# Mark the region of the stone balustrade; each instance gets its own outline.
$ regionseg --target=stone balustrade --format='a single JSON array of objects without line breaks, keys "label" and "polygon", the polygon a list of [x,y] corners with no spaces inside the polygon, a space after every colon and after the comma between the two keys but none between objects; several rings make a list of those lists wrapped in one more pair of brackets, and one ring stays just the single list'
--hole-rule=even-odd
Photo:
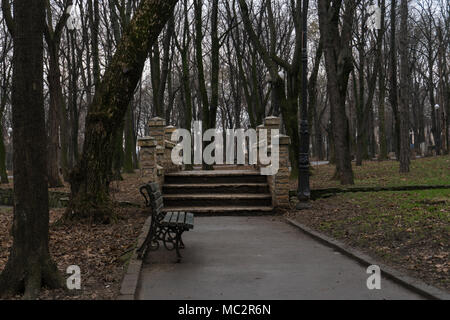
[{"label": "stone balustrade", "polygon": [[171,158],[172,149],[176,146],[175,142],[171,141],[171,137],[176,128],[172,126],[166,126],[165,120],[161,118],[152,118],[149,123],[149,130],[150,136],[144,137],[138,139],[138,145],[140,149],[139,157],[141,181],[145,183],[150,182],[158,182],[161,186],[164,182],[164,174],[178,171],[182,168],[172,163]]},{"label": "stone balustrade", "polygon": [[[290,181],[290,174],[289,147],[291,142],[290,137],[278,133],[279,145],[279,171],[274,175],[268,176],[268,180],[269,186],[272,196],[273,203],[276,208],[289,208],[290,204],[289,192],[290,188],[289,179]],[[268,117],[264,119],[264,124],[257,127],[257,129],[259,138],[259,132],[262,128],[267,130],[268,150],[268,155],[270,155],[272,151],[271,144],[272,130],[277,130],[281,131],[281,119],[277,117]],[[257,163],[260,168],[265,166],[259,162]]]},{"label": "stone balustrade", "polygon": [[[176,146],[176,141],[171,141],[172,133],[178,128],[171,126],[166,126],[165,120],[160,118],[152,118],[149,123],[149,137],[143,137],[138,140],[138,144],[140,148],[139,158],[140,162],[140,173],[142,182],[156,182],[161,185],[164,184],[164,175],[168,173],[180,171],[183,167],[173,164],[171,157],[172,149]],[[287,208],[290,206],[289,199],[289,180],[290,176],[289,163],[289,153],[290,137],[279,134],[279,171],[274,175],[268,176],[268,182],[272,196],[274,207],[279,208]],[[269,117],[264,120],[264,124],[257,127],[258,138],[260,129],[267,129],[268,151],[268,157],[272,151],[271,142],[271,136],[272,130],[281,130],[281,119],[276,117]],[[254,168],[260,170],[266,166],[259,162],[259,154],[258,157],[258,163]],[[248,155],[246,152],[246,158],[248,161]]]}]

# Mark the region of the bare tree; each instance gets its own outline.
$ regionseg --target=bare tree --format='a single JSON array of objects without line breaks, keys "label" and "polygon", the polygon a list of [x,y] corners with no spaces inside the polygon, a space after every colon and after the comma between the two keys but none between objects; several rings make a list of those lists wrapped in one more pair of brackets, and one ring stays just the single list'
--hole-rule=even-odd
[{"label": "bare tree", "polygon": [[[48,158],[48,181],[50,187],[59,187],[63,185],[62,179],[60,173],[60,160],[61,156],[60,147],[60,137],[62,117],[64,117],[65,108],[61,84],[60,59],[60,45],[62,34],[68,18],[67,8],[72,5],[72,0],[64,1],[63,11],[58,20],[55,27],[53,25],[53,10],[49,1],[46,1],[47,24],[44,30],[45,40],[47,44],[47,50],[49,58],[49,64],[48,77],[50,100],[48,123],[48,146],[47,150]],[[67,141],[63,141],[64,145]],[[61,155],[66,157],[67,155]]]},{"label": "bare tree", "polygon": [[[335,146],[337,174],[342,184],[353,184],[354,180],[351,162],[351,157],[349,139],[350,134],[349,129],[349,123],[346,114],[346,101],[349,76],[353,69],[353,64],[351,46],[354,16],[356,8],[356,2],[347,0],[339,1],[319,0],[319,19],[321,34],[323,40],[328,82],[327,86],[330,97],[331,112],[333,117],[332,126],[332,130]],[[340,22],[342,18],[342,28],[340,28]]]},{"label": "bare tree", "polygon": [[410,159],[409,118],[409,81],[408,77],[409,73],[408,60],[408,0],[401,0],[401,8],[400,12],[401,16],[400,42],[399,49],[401,62],[400,63],[401,67],[400,74],[401,81],[400,90],[400,102],[399,106],[400,124],[400,155],[399,153],[400,169],[400,173],[408,173],[410,170]]},{"label": "bare tree", "polygon": [[45,20],[45,1],[34,1],[18,0],[14,1],[14,21],[11,15],[8,0],[3,0],[3,13],[7,17],[9,29],[13,37],[14,45],[14,60],[12,100],[13,110],[14,162],[14,223],[12,232],[14,241],[7,264],[0,277],[0,296],[19,294],[21,289],[25,289],[25,298],[32,299],[36,298],[40,291],[41,286],[56,288],[62,286],[62,279],[49,253],[49,217],[47,179],[47,157],[45,152],[46,146],[45,117],[43,91],[43,43]]},{"label": "bare tree", "polygon": [[[12,64],[9,58],[10,51],[12,50],[12,40],[8,32],[5,32],[3,36],[2,46],[2,50],[0,54],[0,68],[1,72],[0,87],[0,179],[2,184],[9,184],[6,162],[5,133],[5,127],[4,125],[7,112],[8,99],[10,101],[11,82]],[[5,22],[3,21],[3,27]]]}]

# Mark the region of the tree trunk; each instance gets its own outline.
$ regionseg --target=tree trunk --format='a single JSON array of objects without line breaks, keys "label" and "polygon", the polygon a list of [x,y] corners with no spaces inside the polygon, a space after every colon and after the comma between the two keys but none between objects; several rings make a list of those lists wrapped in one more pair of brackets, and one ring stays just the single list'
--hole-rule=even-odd
[{"label": "tree trunk", "polygon": [[181,125],[184,129],[191,130],[193,108],[192,107],[191,82],[190,70],[189,65],[189,51],[191,39],[190,35],[188,13],[188,0],[184,0],[183,7],[184,8],[183,25],[184,25],[183,30],[182,44],[178,43],[177,37],[174,37],[176,45],[179,51],[180,51],[182,67],[182,74],[181,78],[182,82],[182,89],[184,104],[184,120]]},{"label": "tree trunk", "polygon": [[433,79],[434,73],[434,65],[433,60],[429,57],[429,71],[428,90],[431,113],[432,129],[431,129],[434,140],[437,155],[440,155],[440,146],[441,144],[440,133],[438,129],[438,113],[435,108],[436,102],[434,94],[434,83]]},{"label": "tree trunk", "polygon": [[351,161],[349,124],[346,112],[346,101],[349,76],[353,68],[351,48],[351,44],[353,24],[355,9],[353,2],[349,0],[345,1],[345,7],[343,15],[343,26],[340,34],[339,29],[340,14],[342,3],[341,1],[331,3],[329,0],[319,0],[319,20],[321,36],[323,40],[327,75],[328,81],[327,86],[330,97],[331,113],[333,114],[332,129],[334,137],[337,173],[342,185],[354,184],[354,179]]},{"label": "tree trunk", "polygon": [[160,109],[159,114],[157,114],[158,117],[165,118],[165,111],[168,109],[165,106],[165,93],[168,86],[169,73],[170,71],[169,66],[171,61],[170,46],[172,38],[174,33],[175,26],[174,15],[169,20],[163,45],[163,58],[161,67],[159,87],[157,93],[156,91],[158,101],[158,105]]},{"label": "tree trunk", "polygon": [[219,102],[219,80],[220,64],[219,57],[220,45],[218,33],[218,26],[219,4],[219,0],[212,0],[211,25],[211,46],[212,44],[211,52],[211,96],[208,128],[215,128],[216,124],[217,110]]},{"label": "tree trunk", "polygon": [[110,206],[109,189],[113,147],[113,143],[116,130],[123,123],[129,104],[133,97],[135,89],[140,79],[148,53],[158,37],[162,29],[172,14],[177,0],[144,0],[140,5],[129,27],[124,35],[110,64],[96,91],[93,101],[89,108],[86,120],[85,139],[82,157],[71,175],[71,199],[65,218],[86,217],[96,220],[109,221],[113,215]]},{"label": "tree trunk", "polygon": [[439,43],[438,62],[439,86],[439,100],[442,123],[442,143],[441,141],[442,149],[444,154],[449,154],[450,150],[449,139],[448,121],[449,115],[449,108],[448,104],[447,97],[449,93],[448,83],[447,58],[446,54],[449,42],[445,43],[442,28],[440,21],[437,29]]},{"label": "tree trunk", "polygon": [[153,117],[163,117],[164,110],[162,105],[160,105],[159,95],[158,92],[160,91],[161,81],[160,53],[159,46],[158,42],[156,42],[153,47],[150,55],[151,79],[153,94],[152,98],[153,102],[153,109],[152,111]]},{"label": "tree trunk", "polygon": [[122,173],[122,169],[124,165],[124,155],[125,157],[123,145],[124,141],[124,133],[125,121],[120,124],[120,125],[114,133],[112,140],[113,140],[112,165],[110,176],[111,181],[123,181]]},{"label": "tree trunk", "polygon": [[136,149],[134,142],[133,121],[132,112],[133,114],[133,106],[131,102],[126,115],[124,130],[125,128],[124,133],[125,143],[123,167],[125,173],[134,173],[133,158],[133,154]]},{"label": "tree trunk", "polygon": [[355,72],[353,73],[354,81],[354,88],[356,112],[356,132],[357,130],[356,139],[356,166],[362,166],[363,160],[367,160],[367,133],[368,127],[367,114],[367,110],[365,110],[365,98],[366,94],[365,83],[365,71],[366,55],[365,48],[366,40],[365,35],[367,31],[366,23],[367,19],[366,11],[363,2],[362,6],[361,19],[361,28],[358,40],[359,67],[358,74],[358,79],[359,89],[356,84]]},{"label": "tree trunk", "polygon": [[9,182],[7,170],[6,159],[6,152],[4,136],[3,119],[5,113],[7,101],[7,92],[9,80],[9,76],[7,75],[5,69],[2,70],[6,73],[3,75],[1,94],[0,118],[0,184],[8,184]]},{"label": "tree trunk", "polygon": [[100,22],[99,5],[99,1],[95,0],[88,0],[88,6],[89,22],[91,33],[91,44],[93,68],[94,84],[96,89],[99,84],[100,80],[100,68],[99,45],[99,26]]},{"label": "tree trunk", "polygon": [[[45,1],[39,1],[15,0],[14,5],[14,21],[12,30],[14,42],[14,62],[12,99],[14,152],[14,220],[12,232],[14,239],[7,264],[0,277],[0,296],[8,296],[16,294],[24,289],[26,299],[33,299],[38,296],[41,286],[56,288],[62,286],[62,279],[49,253],[49,220],[47,167],[45,120],[43,89],[43,37],[45,22]],[[11,17],[11,12],[6,12],[7,17]]]},{"label": "tree trunk", "polygon": [[203,60],[203,50],[202,46],[203,32],[203,23],[202,25],[203,16],[202,12],[203,0],[194,0],[195,16],[195,49],[196,57],[195,61],[197,65],[197,71],[199,90],[199,103],[201,107],[202,112],[203,128],[204,131],[208,129],[207,127],[209,124],[209,101],[208,94],[205,81],[205,74]]},{"label": "tree trunk", "polygon": [[[77,59],[76,36],[76,32],[71,32],[69,36],[70,38],[71,48],[69,58],[71,69],[72,70],[69,83],[69,100],[70,122],[70,141],[68,141],[70,153],[70,157],[68,161],[68,166],[71,170],[79,158],[79,146],[78,142],[79,128],[79,107],[77,103],[78,99],[77,98],[79,70],[81,59],[79,58]],[[64,119],[65,117],[67,120],[67,115],[63,115],[62,124],[65,120],[68,124],[69,121]],[[65,124],[67,132],[69,129],[69,125]],[[69,174],[65,174],[65,176],[69,176]],[[65,148],[63,145],[63,149]]]},{"label": "tree trunk", "polygon": [[63,186],[62,178],[60,172],[60,121],[63,101],[59,65],[59,60],[58,56],[59,52],[59,45],[48,41],[49,63],[48,80],[49,86],[50,100],[48,122],[48,140],[47,153],[48,159],[47,168],[49,187],[54,188]]},{"label": "tree trunk", "polygon": [[400,114],[400,154],[399,158],[400,162],[400,173],[408,173],[410,170],[410,155],[409,126],[409,94],[408,89],[409,85],[408,76],[409,75],[408,56],[408,0],[401,0],[401,32],[399,49],[401,62],[400,71],[401,80],[399,112]]},{"label": "tree trunk", "polygon": [[[48,157],[47,170],[49,183],[49,187],[59,187],[63,186],[60,167],[61,157],[61,153],[60,144],[66,152],[65,147],[67,143],[66,139],[62,140],[63,137],[66,138],[65,133],[62,133],[65,114],[65,109],[61,84],[61,78],[59,54],[62,32],[69,16],[66,11],[68,6],[74,3],[70,0],[65,2],[64,7],[64,12],[54,28],[52,18],[52,9],[49,2],[46,3],[47,19],[47,23],[44,30],[44,34],[48,49],[49,63],[48,78],[50,101],[48,119],[48,140],[47,153]],[[66,154],[63,155],[65,163]],[[64,129],[66,129],[65,122]]]},{"label": "tree trunk", "polygon": [[395,145],[395,152],[397,156],[397,159],[399,159],[400,149],[400,118],[398,106],[398,98],[397,63],[397,44],[396,40],[397,16],[397,0],[391,0],[391,44],[390,49],[391,53],[390,55],[391,59],[390,63],[391,73],[390,103],[393,111],[394,125],[394,129],[393,138]]},{"label": "tree trunk", "polygon": [[318,109],[319,105],[317,102],[318,93],[317,86],[317,81],[320,64],[323,54],[323,47],[322,40],[319,40],[319,44],[316,52],[314,66],[312,70],[311,75],[308,82],[308,88],[310,123],[313,122],[314,134],[313,145],[314,155],[320,160],[324,160],[323,149],[322,135],[321,124],[321,117]]},{"label": "tree trunk", "polygon": [[3,126],[0,122],[0,183],[3,184],[8,184],[9,182],[7,170],[6,165],[6,152],[4,140],[3,130]]},{"label": "tree trunk", "polygon": [[387,147],[386,136],[385,113],[386,85],[385,80],[385,69],[383,63],[384,59],[383,54],[383,41],[385,30],[385,21],[386,9],[385,0],[381,0],[381,27],[382,29],[378,31],[377,47],[377,51],[379,66],[378,64],[379,80],[379,95],[378,116],[379,138],[379,153],[378,160],[382,161],[387,159]]}]

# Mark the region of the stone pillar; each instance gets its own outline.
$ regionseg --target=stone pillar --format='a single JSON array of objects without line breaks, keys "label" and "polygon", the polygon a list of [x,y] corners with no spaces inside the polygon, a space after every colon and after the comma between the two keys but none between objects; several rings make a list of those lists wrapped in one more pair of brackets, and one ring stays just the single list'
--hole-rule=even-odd
[{"label": "stone pillar", "polygon": [[290,208],[290,200],[289,196],[290,186],[289,155],[289,147],[291,142],[290,137],[283,135],[279,135],[279,171],[274,177],[273,188],[274,186],[273,194],[275,202],[275,206],[278,208]]},{"label": "stone pillar", "polygon": [[165,163],[164,159],[165,149],[165,129],[166,123],[164,119],[158,117],[154,117],[149,122],[149,131],[150,135],[156,142],[156,158],[158,183],[162,184],[164,181],[164,167]]},{"label": "stone pillar", "polygon": [[[289,163],[289,155],[290,137],[279,134],[279,170],[276,175],[268,176],[268,182],[272,195],[273,203],[276,208],[289,208],[290,206],[289,192],[290,188],[289,182],[290,178]],[[268,155],[270,155],[272,151],[271,144],[271,140],[272,130],[281,130],[281,118],[271,116],[264,119],[264,125],[257,127],[258,137],[259,139],[259,132],[262,128],[267,130],[267,141]],[[259,164],[260,168],[262,165],[260,162]]]},{"label": "stone pillar", "polygon": [[140,174],[142,182],[146,183],[149,182],[157,182],[157,171],[156,152],[156,148],[157,144],[156,140],[151,137],[142,137],[144,138],[139,138],[138,142],[138,146],[140,147],[139,159],[140,167]]},{"label": "stone pillar", "polygon": [[156,118],[152,118],[149,122],[149,131],[150,137],[154,138],[157,142],[157,146],[164,147],[165,133],[165,128],[166,124],[165,120],[161,118],[155,117]]},{"label": "stone pillar", "polygon": [[172,161],[171,156],[173,148],[176,146],[176,142],[171,140],[172,136],[172,135],[177,129],[176,127],[172,126],[168,126],[166,127],[165,128],[165,146],[164,163],[165,172],[174,172],[178,171],[179,168]]},{"label": "stone pillar", "polygon": [[268,148],[270,148],[271,144],[271,134],[272,130],[280,130],[281,126],[281,119],[277,117],[271,116],[270,117],[266,117],[264,120],[264,128],[267,129]]},{"label": "stone pillar", "polygon": [[257,145],[252,147],[257,149],[253,151],[256,152],[258,156],[257,159],[258,159],[257,163],[257,167],[261,167],[262,165],[261,161],[260,163],[259,151],[259,147],[260,145],[263,141],[260,140],[260,131],[267,128],[263,125],[264,124],[257,126],[256,130],[257,134]]},{"label": "stone pillar", "polygon": [[139,158],[140,164],[141,180],[146,183],[149,182],[156,182],[160,184],[164,183],[164,167],[165,163],[164,159],[165,149],[165,120],[161,118],[152,118],[149,122],[149,130],[150,136],[138,139],[138,144],[141,149]]},{"label": "stone pillar", "polygon": [[[177,129],[176,127],[172,126],[167,126],[164,128],[165,136],[165,140],[168,141],[172,141],[172,136],[172,135]],[[173,142],[177,142],[175,141],[173,141]]]}]

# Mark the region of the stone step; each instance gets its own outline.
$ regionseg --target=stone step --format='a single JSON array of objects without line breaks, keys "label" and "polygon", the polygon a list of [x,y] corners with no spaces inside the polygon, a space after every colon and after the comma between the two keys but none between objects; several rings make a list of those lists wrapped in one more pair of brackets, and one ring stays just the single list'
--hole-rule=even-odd
[{"label": "stone step", "polygon": [[163,194],[204,194],[206,193],[211,194],[264,194],[270,193],[270,191],[267,183],[222,183],[218,184],[165,184],[163,187]]},{"label": "stone step", "polygon": [[[255,170],[255,167],[251,165],[230,165],[225,164],[221,165],[215,165],[213,166],[214,170]],[[202,170],[202,166],[196,165],[194,165],[193,168],[196,171],[200,171]]]},{"label": "stone step", "polygon": [[181,208],[177,207],[166,207],[162,210],[165,212],[175,212],[180,211],[193,213],[197,216],[244,216],[267,215],[271,215],[275,212],[272,206],[226,206],[228,207],[220,206],[211,206],[209,207],[185,207]]},{"label": "stone step", "polygon": [[272,197],[270,193],[266,194],[168,194],[164,195],[164,202],[165,206],[170,207],[184,208],[187,207],[206,207],[217,206],[217,204],[227,207],[268,206],[272,206]]},{"label": "stone step", "polygon": [[165,177],[165,184],[211,184],[234,183],[267,183],[267,177],[260,174],[260,172],[255,170],[224,170],[204,171],[200,170],[196,171],[186,171],[167,174]]},{"label": "stone step", "polygon": [[252,168],[226,167],[225,166],[219,169],[209,171],[197,170],[178,172],[165,175],[165,182],[163,189],[165,212],[176,211],[192,212],[201,215],[266,215],[273,214],[272,198],[268,184],[267,177],[260,174],[260,172]]},{"label": "stone step", "polygon": [[173,177],[197,176],[207,176],[211,177],[218,176],[236,176],[243,175],[245,176],[260,175],[260,172],[256,170],[194,170],[190,171],[183,171],[171,173],[166,174],[166,176]]}]

